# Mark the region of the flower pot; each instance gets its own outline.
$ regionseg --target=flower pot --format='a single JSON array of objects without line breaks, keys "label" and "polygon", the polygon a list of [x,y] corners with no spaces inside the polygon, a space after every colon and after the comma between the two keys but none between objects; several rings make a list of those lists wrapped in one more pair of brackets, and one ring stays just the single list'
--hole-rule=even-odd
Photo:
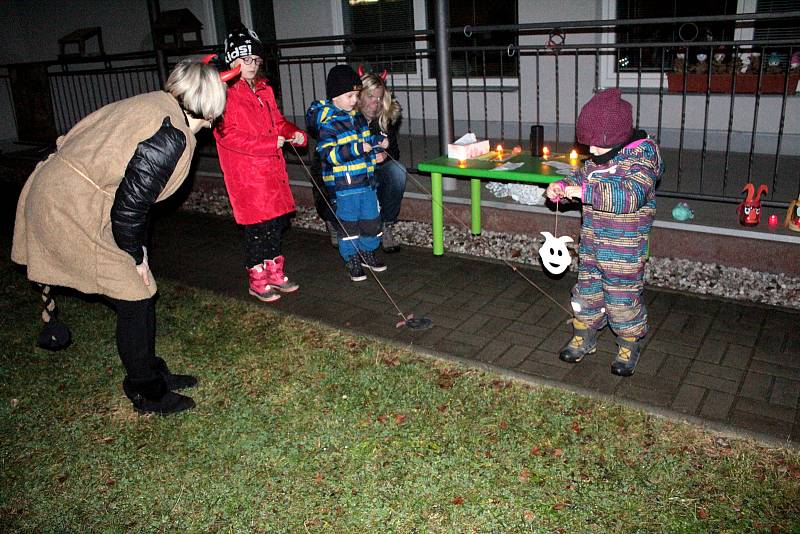
[{"label": "flower pot", "polygon": [[[689,73],[686,80],[686,93],[705,93],[710,84],[710,93],[731,93],[733,86],[733,74],[712,74],[709,79],[708,74],[695,74]],[[761,78],[760,94],[783,94],[786,80],[786,76],[782,74],[763,74]],[[758,74],[737,74],[735,78],[736,82],[736,93],[754,94],[758,88]],[[668,91],[672,93],[681,93],[684,89],[684,75],[679,73],[667,73],[668,85]],[[800,79],[800,73],[789,73],[787,95],[796,94],[797,84]]]}]

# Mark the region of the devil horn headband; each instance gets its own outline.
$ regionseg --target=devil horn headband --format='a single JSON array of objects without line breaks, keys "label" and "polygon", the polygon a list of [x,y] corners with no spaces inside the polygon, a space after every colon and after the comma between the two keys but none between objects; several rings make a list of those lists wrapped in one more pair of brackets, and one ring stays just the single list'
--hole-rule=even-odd
[{"label": "devil horn headband", "polygon": [[[381,80],[383,82],[385,82],[388,75],[388,70],[384,69],[378,76]],[[363,77],[365,73],[363,65],[359,65],[357,69],[357,73],[359,77]]]},{"label": "devil horn headband", "polygon": [[[241,65],[237,65],[235,68],[220,72],[219,74],[221,81],[226,82],[240,74],[241,69]],[[218,55],[213,53],[203,57],[202,62],[208,64]]]}]

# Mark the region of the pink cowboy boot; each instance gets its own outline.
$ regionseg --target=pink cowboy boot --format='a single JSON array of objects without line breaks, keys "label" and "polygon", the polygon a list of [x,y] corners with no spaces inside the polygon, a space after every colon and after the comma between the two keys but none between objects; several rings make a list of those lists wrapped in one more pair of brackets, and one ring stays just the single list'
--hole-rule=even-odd
[{"label": "pink cowboy boot", "polygon": [[263,264],[267,274],[267,283],[272,287],[282,292],[287,293],[293,292],[299,289],[299,285],[293,282],[290,282],[284,273],[284,263],[285,259],[283,255],[279,255],[273,260],[264,260],[264,264]]},{"label": "pink cowboy boot", "polygon": [[268,274],[263,264],[259,264],[251,268],[247,269],[249,277],[249,294],[264,302],[271,302],[280,299],[280,295],[269,286],[268,279]]}]

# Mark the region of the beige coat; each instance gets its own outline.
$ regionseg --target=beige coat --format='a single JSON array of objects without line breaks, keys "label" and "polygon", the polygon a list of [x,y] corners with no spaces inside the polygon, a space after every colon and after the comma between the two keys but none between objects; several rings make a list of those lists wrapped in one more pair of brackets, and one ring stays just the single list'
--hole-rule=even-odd
[{"label": "beige coat", "polygon": [[12,251],[12,261],[27,266],[28,279],[40,283],[73,288],[88,294],[101,294],[117,299],[133,301],[151,297],[158,289],[150,272],[150,286],[146,286],[137,272],[133,258],[117,246],[112,233],[110,214],[115,194],[124,175],[125,170],[139,143],[153,136],[159,129],[165,117],[170,116],[172,125],[186,135],[186,148],[157,201],[161,201],[175,192],[186,178],[196,144],[195,138],[177,101],[167,93],[159,91],[141,95],[110,104],[87,116],[57,141],[57,151],[37,166],[25,184],[18,201]]}]

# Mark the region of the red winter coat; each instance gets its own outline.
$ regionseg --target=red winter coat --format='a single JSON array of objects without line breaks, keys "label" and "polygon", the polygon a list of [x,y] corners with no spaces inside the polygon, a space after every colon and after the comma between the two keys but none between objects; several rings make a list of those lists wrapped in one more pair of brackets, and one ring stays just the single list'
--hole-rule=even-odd
[{"label": "red winter coat", "polygon": [[[295,211],[295,203],[290,189],[282,150],[276,147],[279,134],[289,141],[300,128],[286,120],[278,109],[273,92],[265,79],[257,80],[255,93],[244,79],[240,79],[227,90],[227,102],[223,116],[214,131],[222,171],[236,222],[245,225],[259,223]],[[307,136],[301,146],[306,146]]]}]

